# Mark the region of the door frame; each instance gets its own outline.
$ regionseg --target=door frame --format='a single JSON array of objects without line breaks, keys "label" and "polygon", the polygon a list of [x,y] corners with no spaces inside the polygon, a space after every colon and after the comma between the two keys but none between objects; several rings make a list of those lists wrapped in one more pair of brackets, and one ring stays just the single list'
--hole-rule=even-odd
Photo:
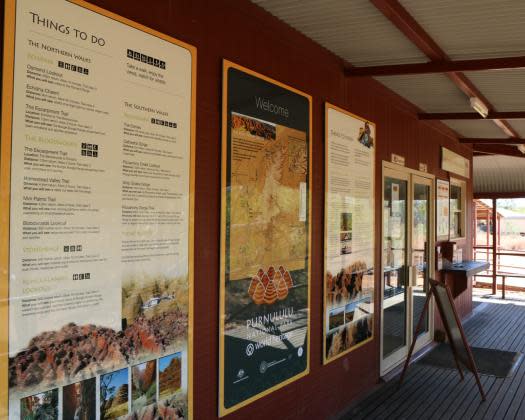
[{"label": "door frame", "polygon": [[[433,278],[435,273],[435,245],[436,241],[435,232],[435,175],[388,162],[383,160],[381,179],[381,236],[380,240],[381,258],[380,312],[380,376],[383,376],[404,362],[408,354],[408,350],[413,340],[412,327],[413,308],[412,255],[412,216],[413,182],[419,178],[425,180],[430,187],[429,206],[429,254],[428,269],[429,277]],[[409,282],[407,286],[407,310],[405,318],[406,345],[385,358],[383,356],[383,338],[384,318],[383,314],[384,294],[384,238],[383,205],[385,190],[385,176],[392,176],[407,181],[407,213],[406,220],[407,230],[406,234],[407,242],[406,256]],[[434,304],[432,299],[428,307],[429,319],[429,332],[416,338],[415,352],[431,342],[434,332]]]},{"label": "door frame", "polygon": [[[413,199],[413,185],[419,180],[421,185],[425,185],[429,186],[429,222],[428,226],[429,232],[429,243],[428,267],[427,269],[429,278],[434,278],[435,272],[435,252],[434,252],[436,240],[435,229],[435,187],[434,176],[421,176],[420,174],[412,173],[411,176],[410,190]],[[417,339],[414,350],[416,352],[433,340],[434,324],[434,302],[433,299],[429,302],[429,329],[427,333],[420,335]],[[413,305],[414,302],[413,297],[413,265],[410,265],[409,281],[410,283],[409,291],[410,295],[409,304]],[[412,248],[410,245],[408,254],[410,263],[413,261]],[[413,306],[410,310],[413,316]],[[413,337],[411,333],[410,343]],[[414,227],[411,223],[411,229]],[[412,331],[412,325],[409,330]]]}]

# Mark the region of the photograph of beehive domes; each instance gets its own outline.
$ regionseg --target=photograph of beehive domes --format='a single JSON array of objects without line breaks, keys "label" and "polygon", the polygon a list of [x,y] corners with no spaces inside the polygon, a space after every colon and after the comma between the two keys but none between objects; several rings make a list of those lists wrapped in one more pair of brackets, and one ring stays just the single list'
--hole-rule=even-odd
[{"label": "photograph of beehive domes", "polygon": [[116,419],[128,413],[129,388],[128,375],[128,368],[105,374],[100,377],[100,419],[105,420]]},{"label": "photograph of beehive domes", "polygon": [[325,302],[327,313],[326,319],[325,358],[330,360],[370,339],[373,333],[373,304],[374,272],[372,267],[368,267],[365,260],[356,260],[335,274],[327,270],[325,280]]},{"label": "photograph of beehive domes", "polygon": [[164,400],[169,398],[175,394],[181,387],[181,374],[182,366],[181,353],[177,353],[175,354],[169,355],[159,359],[159,400]]}]

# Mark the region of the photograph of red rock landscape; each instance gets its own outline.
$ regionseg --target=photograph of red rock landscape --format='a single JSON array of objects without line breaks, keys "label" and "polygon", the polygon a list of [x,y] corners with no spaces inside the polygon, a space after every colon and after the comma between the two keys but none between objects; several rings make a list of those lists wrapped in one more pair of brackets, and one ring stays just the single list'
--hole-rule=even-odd
[{"label": "photograph of red rock landscape", "polygon": [[176,353],[159,359],[159,399],[161,400],[168,399],[180,389],[181,385],[181,353]]},{"label": "photograph of red rock landscape", "polygon": [[122,331],[116,331],[112,329],[91,324],[81,325],[70,323],[57,330],[46,331],[31,339],[27,348],[9,359],[9,380],[10,390],[15,396],[39,392],[43,387],[52,388],[95,376],[100,372],[110,372],[134,363],[173,352],[186,347],[188,319],[187,280],[180,278],[157,278],[147,280],[134,278],[124,282],[122,299],[123,311]]},{"label": "photograph of red rock landscape", "polygon": [[129,391],[128,384],[128,369],[123,369],[100,376],[100,419],[103,420],[115,419],[128,413],[128,395]]},{"label": "photograph of red rock landscape", "polygon": [[92,378],[87,380],[69,385],[63,388],[62,409],[62,420],[90,420],[96,418],[96,378]]},{"label": "photograph of red rock landscape", "polygon": [[157,368],[155,359],[152,361],[146,362],[132,367],[132,375],[131,379],[132,383],[132,410],[137,411],[146,406],[152,404],[156,401],[156,393],[157,389],[156,380]]}]

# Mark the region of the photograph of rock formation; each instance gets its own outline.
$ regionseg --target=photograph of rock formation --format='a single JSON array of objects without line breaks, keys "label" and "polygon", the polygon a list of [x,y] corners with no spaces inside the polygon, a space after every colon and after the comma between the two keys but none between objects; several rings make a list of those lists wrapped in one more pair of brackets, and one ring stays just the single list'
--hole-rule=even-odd
[{"label": "photograph of rock formation", "polygon": [[128,413],[128,395],[129,391],[128,382],[128,369],[123,369],[100,376],[100,419],[103,420],[115,419]]},{"label": "photograph of rock formation", "polygon": [[156,393],[157,389],[156,380],[157,371],[156,360],[152,360],[132,367],[131,373],[132,393],[132,411],[139,410],[148,405],[153,404],[156,400]]},{"label": "photograph of rock formation", "polygon": [[159,359],[159,400],[169,399],[174,394],[181,388],[181,353],[176,353]]},{"label": "photograph of rock formation", "polygon": [[21,420],[58,420],[58,389],[54,389],[21,399],[21,412],[20,416]]},{"label": "photograph of rock formation", "polygon": [[90,420],[96,418],[96,378],[92,378],[87,380],[69,385],[63,388],[62,417],[63,420]]},{"label": "photograph of rock formation", "polygon": [[231,123],[232,129],[248,132],[255,136],[261,137],[267,140],[276,140],[276,128],[275,124],[233,112],[232,117]]},{"label": "photograph of rock formation", "polygon": [[163,275],[149,276],[145,274],[140,275],[136,274],[124,278],[122,286],[122,316],[124,324],[129,325],[141,319],[151,319],[176,310],[180,310],[187,313],[188,303],[188,283],[186,278],[175,278]]},{"label": "photograph of rock formation", "polygon": [[72,323],[42,333],[30,340],[25,349],[9,359],[9,387],[14,396],[38,392],[44,388],[52,388],[95,377],[101,373],[113,371],[173,352],[180,348],[184,348],[187,341],[188,321],[188,283],[186,277],[177,278],[162,276],[150,277],[143,275],[124,279],[122,293],[122,330],[118,331],[108,328],[91,324],[79,325]]},{"label": "photograph of rock formation", "polygon": [[150,405],[149,405],[124,417],[118,420],[186,420],[187,406],[186,402],[184,401],[185,397],[181,398],[174,398]]}]

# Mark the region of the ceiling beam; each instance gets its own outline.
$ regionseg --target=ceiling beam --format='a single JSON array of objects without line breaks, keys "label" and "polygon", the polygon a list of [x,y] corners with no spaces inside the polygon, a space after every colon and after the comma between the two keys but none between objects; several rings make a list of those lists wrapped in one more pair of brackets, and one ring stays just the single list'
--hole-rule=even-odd
[{"label": "ceiling beam", "polygon": [[519,137],[519,135],[517,132],[510,124],[507,120],[499,119],[496,119],[492,120],[505,134],[511,137]]},{"label": "ceiling beam", "polygon": [[497,70],[508,69],[525,68],[525,55],[518,57],[512,57],[483,59],[452,61],[434,61],[423,63],[392,65],[361,67],[354,67],[346,69],[345,74],[350,77],[379,76],[411,75],[417,74],[440,73],[470,71]]},{"label": "ceiling beam", "polygon": [[[441,62],[450,61],[450,58],[397,0],[370,0],[373,5],[387,18],[412,42],[429,58],[433,61]],[[494,111],[494,108],[488,100],[466,76],[460,72],[447,72],[446,75],[454,84],[470,98],[477,97],[490,111]],[[506,120],[497,120],[492,120],[508,137],[519,137],[518,134]]]},{"label": "ceiling beam", "polygon": [[445,53],[431,37],[426,32],[419,24],[397,1],[387,0],[371,0],[375,7],[381,12],[411,41],[428,57],[434,61],[444,61],[449,59]]},{"label": "ceiling beam", "polygon": [[516,145],[525,144],[525,139],[519,138],[506,138],[508,139],[500,138],[460,138],[459,141],[460,143],[477,145],[482,144],[488,144],[511,145]]},{"label": "ceiling beam", "polygon": [[421,120],[480,120],[485,119],[489,120],[504,119],[525,119],[525,111],[499,112],[492,111],[494,112],[489,112],[488,116],[485,118],[477,112],[465,112],[443,113],[419,113],[417,117]]},{"label": "ceiling beam", "polygon": [[489,154],[494,154],[512,156],[518,157],[525,158],[525,155],[520,152],[515,146],[511,145],[507,145],[501,144],[497,145],[493,144],[478,144],[473,146],[473,152],[479,152]]}]

